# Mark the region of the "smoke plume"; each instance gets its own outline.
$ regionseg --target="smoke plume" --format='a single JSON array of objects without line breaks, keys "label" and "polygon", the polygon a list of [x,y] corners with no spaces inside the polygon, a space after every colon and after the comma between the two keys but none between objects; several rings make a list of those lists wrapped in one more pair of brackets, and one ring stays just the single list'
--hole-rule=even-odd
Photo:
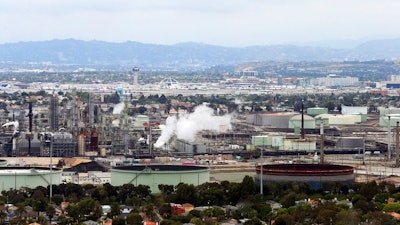
[{"label": "smoke plume", "polygon": [[160,148],[169,141],[174,134],[178,139],[182,139],[188,141],[193,141],[195,138],[195,136],[198,132],[203,130],[218,131],[223,127],[227,129],[231,129],[231,115],[219,116],[215,116],[213,111],[214,110],[206,106],[202,105],[195,108],[194,112],[190,114],[179,115],[178,117],[172,116],[167,118],[166,124],[160,127],[162,131],[161,135],[157,141],[154,145],[156,148]]}]

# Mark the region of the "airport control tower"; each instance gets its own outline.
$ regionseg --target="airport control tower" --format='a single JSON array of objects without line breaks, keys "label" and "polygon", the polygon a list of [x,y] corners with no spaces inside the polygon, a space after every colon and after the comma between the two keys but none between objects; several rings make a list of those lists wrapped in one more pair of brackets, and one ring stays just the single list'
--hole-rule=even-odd
[{"label": "airport control tower", "polygon": [[139,68],[137,67],[133,67],[132,71],[134,72],[134,85],[138,85]]}]

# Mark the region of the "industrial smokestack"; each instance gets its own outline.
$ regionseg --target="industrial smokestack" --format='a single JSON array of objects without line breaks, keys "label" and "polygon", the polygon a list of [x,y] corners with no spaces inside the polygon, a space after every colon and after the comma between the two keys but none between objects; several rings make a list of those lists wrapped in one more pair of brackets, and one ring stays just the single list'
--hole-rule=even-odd
[{"label": "industrial smokestack", "polygon": [[134,67],[132,70],[134,73],[134,85],[138,85],[138,78],[139,68],[138,67]]},{"label": "industrial smokestack", "polygon": [[32,134],[33,120],[32,103],[33,102],[29,102],[29,111],[28,115],[29,121],[29,135],[30,135],[28,139],[28,155],[31,155],[31,144]]},{"label": "industrial smokestack", "polygon": [[302,99],[301,110],[301,139],[304,139],[305,138],[304,125],[304,103]]},{"label": "industrial smokestack", "polygon": [[33,117],[32,106],[32,102],[29,102],[29,111],[28,115],[29,121],[29,132],[32,132],[33,122]]}]

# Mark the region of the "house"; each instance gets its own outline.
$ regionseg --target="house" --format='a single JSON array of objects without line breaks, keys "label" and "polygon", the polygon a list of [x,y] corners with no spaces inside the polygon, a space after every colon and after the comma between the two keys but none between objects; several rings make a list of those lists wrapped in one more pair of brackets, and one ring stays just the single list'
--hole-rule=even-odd
[{"label": "house", "polygon": [[67,207],[70,203],[68,202],[61,202],[61,210],[64,211],[65,211]]},{"label": "house", "polygon": [[270,200],[269,199],[266,203],[270,205],[272,209],[273,210],[275,211],[280,209],[281,207],[282,209],[282,205],[280,203]]},{"label": "house", "polygon": [[400,214],[395,212],[390,212],[392,213],[389,213],[394,219],[399,220],[400,220]]},{"label": "house", "polygon": [[103,225],[112,225],[112,219],[109,219],[105,221],[104,220]]},{"label": "house", "polygon": [[88,225],[99,225],[99,223],[95,221],[89,220],[88,221],[84,221],[83,224]]},{"label": "house", "polygon": [[190,211],[194,209],[194,205],[193,205],[189,203],[186,203],[182,204],[182,207],[185,213],[189,213]]},{"label": "house", "polygon": [[183,209],[182,205],[178,204],[175,204],[171,203],[171,214],[174,215],[180,215],[185,212],[184,207]]}]

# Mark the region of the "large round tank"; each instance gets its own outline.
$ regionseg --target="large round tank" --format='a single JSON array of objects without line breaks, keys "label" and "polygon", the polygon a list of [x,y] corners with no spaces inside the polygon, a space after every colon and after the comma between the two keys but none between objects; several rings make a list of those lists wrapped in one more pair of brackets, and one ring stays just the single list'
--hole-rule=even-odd
[{"label": "large round tank", "polygon": [[7,160],[0,159],[0,167],[8,166],[7,165]]},{"label": "large round tank", "polygon": [[[271,164],[269,165],[263,165],[263,184],[266,184],[276,182],[285,182],[289,181],[300,182],[304,182],[309,183],[312,187],[317,188],[321,187],[323,182],[328,182],[337,181],[347,183],[352,183],[355,179],[354,168],[350,166],[337,165],[327,164]],[[260,176],[261,166],[256,166],[256,172],[255,181],[260,184]]]},{"label": "large round tank", "polygon": [[[297,115],[290,118],[289,123],[289,128],[298,128],[302,127],[302,115]],[[313,129],[316,127],[315,120],[313,117],[307,115],[303,115],[304,121],[304,128],[307,129]]]},{"label": "large round tank", "polygon": [[307,108],[307,110],[306,110],[308,115],[313,115],[328,114],[328,108],[312,107],[314,108]]},{"label": "large round tank", "polygon": [[363,148],[365,144],[364,143],[365,141],[363,137],[338,137],[336,143],[336,147],[340,149],[361,149]]},{"label": "large round tank", "polygon": [[41,186],[46,187],[52,183],[53,185],[57,185],[61,184],[61,170],[57,169],[52,169],[50,172],[50,169],[45,167],[0,167],[0,190],[19,189],[23,187],[34,188]]},{"label": "large round tank", "polygon": [[197,166],[171,165],[132,165],[130,166],[116,167],[111,169],[111,185],[118,186],[131,183],[136,186],[141,184],[149,186],[152,193],[159,193],[158,185],[161,184],[172,185],[176,185],[180,183],[184,183],[188,184],[199,185],[206,182],[209,182],[210,178],[210,173],[209,168],[205,167]]}]

